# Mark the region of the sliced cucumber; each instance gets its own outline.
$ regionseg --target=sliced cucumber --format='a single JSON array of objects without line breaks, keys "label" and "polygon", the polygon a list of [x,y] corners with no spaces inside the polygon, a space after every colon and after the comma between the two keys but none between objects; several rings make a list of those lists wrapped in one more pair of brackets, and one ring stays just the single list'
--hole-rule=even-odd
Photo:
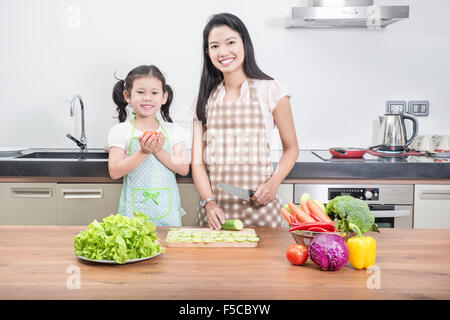
[{"label": "sliced cucumber", "polygon": [[243,225],[244,226],[242,221],[238,219],[227,219],[223,225],[222,223],[222,230],[229,230],[238,231],[243,229]]},{"label": "sliced cucumber", "polygon": [[257,242],[261,239],[259,237],[255,236],[248,236],[247,239],[247,241],[252,242]]}]

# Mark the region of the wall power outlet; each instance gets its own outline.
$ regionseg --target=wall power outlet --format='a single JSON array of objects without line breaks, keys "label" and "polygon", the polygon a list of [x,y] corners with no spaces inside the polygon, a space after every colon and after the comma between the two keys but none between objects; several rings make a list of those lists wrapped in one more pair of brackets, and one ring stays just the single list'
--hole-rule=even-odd
[{"label": "wall power outlet", "polygon": [[409,101],[408,104],[409,113],[415,116],[428,116],[429,114],[429,101],[425,100],[415,100],[413,101]]},{"label": "wall power outlet", "polygon": [[386,112],[390,113],[391,112],[407,113],[408,111],[408,105],[406,101],[394,100],[392,101],[386,101]]}]

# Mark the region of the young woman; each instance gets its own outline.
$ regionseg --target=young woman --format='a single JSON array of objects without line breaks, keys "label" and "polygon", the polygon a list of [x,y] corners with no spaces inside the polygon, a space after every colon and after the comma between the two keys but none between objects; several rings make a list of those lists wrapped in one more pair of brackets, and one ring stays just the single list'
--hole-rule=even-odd
[{"label": "young woman", "polygon": [[[189,171],[189,164],[184,142],[185,133],[179,124],[173,122],[169,114],[169,109],[173,96],[172,88],[167,85],[164,76],[156,66],[141,65],[130,71],[125,79],[117,82],[113,90],[113,99],[117,107],[119,122],[109,132],[108,143],[110,148],[109,155],[109,171],[112,179],[124,177],[118,212],[132,218],[135,212],[141,212],[145,214],[158,226],[181,226],[181,217],[182,213],[178,188],[174,174],[187,175]],[[131,120],[127,120],[127,105],[132,107],[134,116]]]},{"label": "young woman", "polygon": [[[219,229],[226,219],[241,218],[246,226],[269,226],[274,227],[282,225],[282,217],[279,211],[280,203],[277,195],[278,187],[293,167],[298,156],[298,144],[287,90],[281,83],[262,72],[256,64],[252,43],[246,27],[238,17],[228,13],[221,13],[213,16],[204,28],[203,35],[203,67],[198,96],[192,107],[194,118],[192,157],[191,163],[194,182],[202,200],[198,216],[198,225],[208,224],[210,228]],[[277,125],[283,146],[283,153],[276,170],[273,169],[270,153],[271,130]],[[250,201],[246,201],[225,192],[216,186],[220,181],[256,191]]]}]

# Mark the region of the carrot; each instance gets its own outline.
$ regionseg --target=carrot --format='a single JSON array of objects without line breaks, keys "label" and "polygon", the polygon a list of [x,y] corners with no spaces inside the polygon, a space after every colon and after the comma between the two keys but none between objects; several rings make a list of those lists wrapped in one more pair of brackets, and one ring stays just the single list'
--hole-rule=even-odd
[{"label": "carrot", "polygon": [[292,226],[296,226],[300,224],[300,223],[296,217],[295,214],[291,214]]},{"label": "carrot", "polygon": [[282,207],[280,208],[281,212],[281,213],[285,219],[288,223],[290,225],[292,225],[292,216],[291,214],[286,208]]},{"label": "carrot", "polygon": [[311,216],[306,213],[296,205],[295,204],[290,202],[288,205],[290,209],[295,215],[298,221],[301,222],[316,222]]},{"label": "carrot", "polygon": [[304,200],[300,202],[301,209],[307,214],[310,215],[311,213],[309,208],[306,203],[306,200]]},{"label": "carrot", "polygon": [[312,199],[308,199],[306,202],[306,204],[308,207],[311,213],[311,215],[313,215],[323,222],[332,222],[333,224],[333,221]]}]

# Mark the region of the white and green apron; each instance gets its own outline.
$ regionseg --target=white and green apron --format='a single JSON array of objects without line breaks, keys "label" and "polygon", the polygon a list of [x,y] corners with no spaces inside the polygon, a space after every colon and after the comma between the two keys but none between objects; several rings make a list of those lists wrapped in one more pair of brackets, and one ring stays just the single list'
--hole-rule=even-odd
[{"label": "white and green apron", "polygon": [[[175,174],[157,159],[153,154],[149,154],[141,164],[131,172],[124,176],[122,189],[119,206],[118,213],[133,218],[135,212],[141,212],[147,215],[149,220],[153,222],[158,226],[181,226],[181,211],[179,191],[176,180]],[[136,152],[140,149],[139,137],[135,136],[135,118],[133,121],[132,136],[129,147],[128,156]],[[170,140],[162,123],[158,119],[158,122],[164,134],[165,138],[164,150],[172,154],[172,150]]]}]

